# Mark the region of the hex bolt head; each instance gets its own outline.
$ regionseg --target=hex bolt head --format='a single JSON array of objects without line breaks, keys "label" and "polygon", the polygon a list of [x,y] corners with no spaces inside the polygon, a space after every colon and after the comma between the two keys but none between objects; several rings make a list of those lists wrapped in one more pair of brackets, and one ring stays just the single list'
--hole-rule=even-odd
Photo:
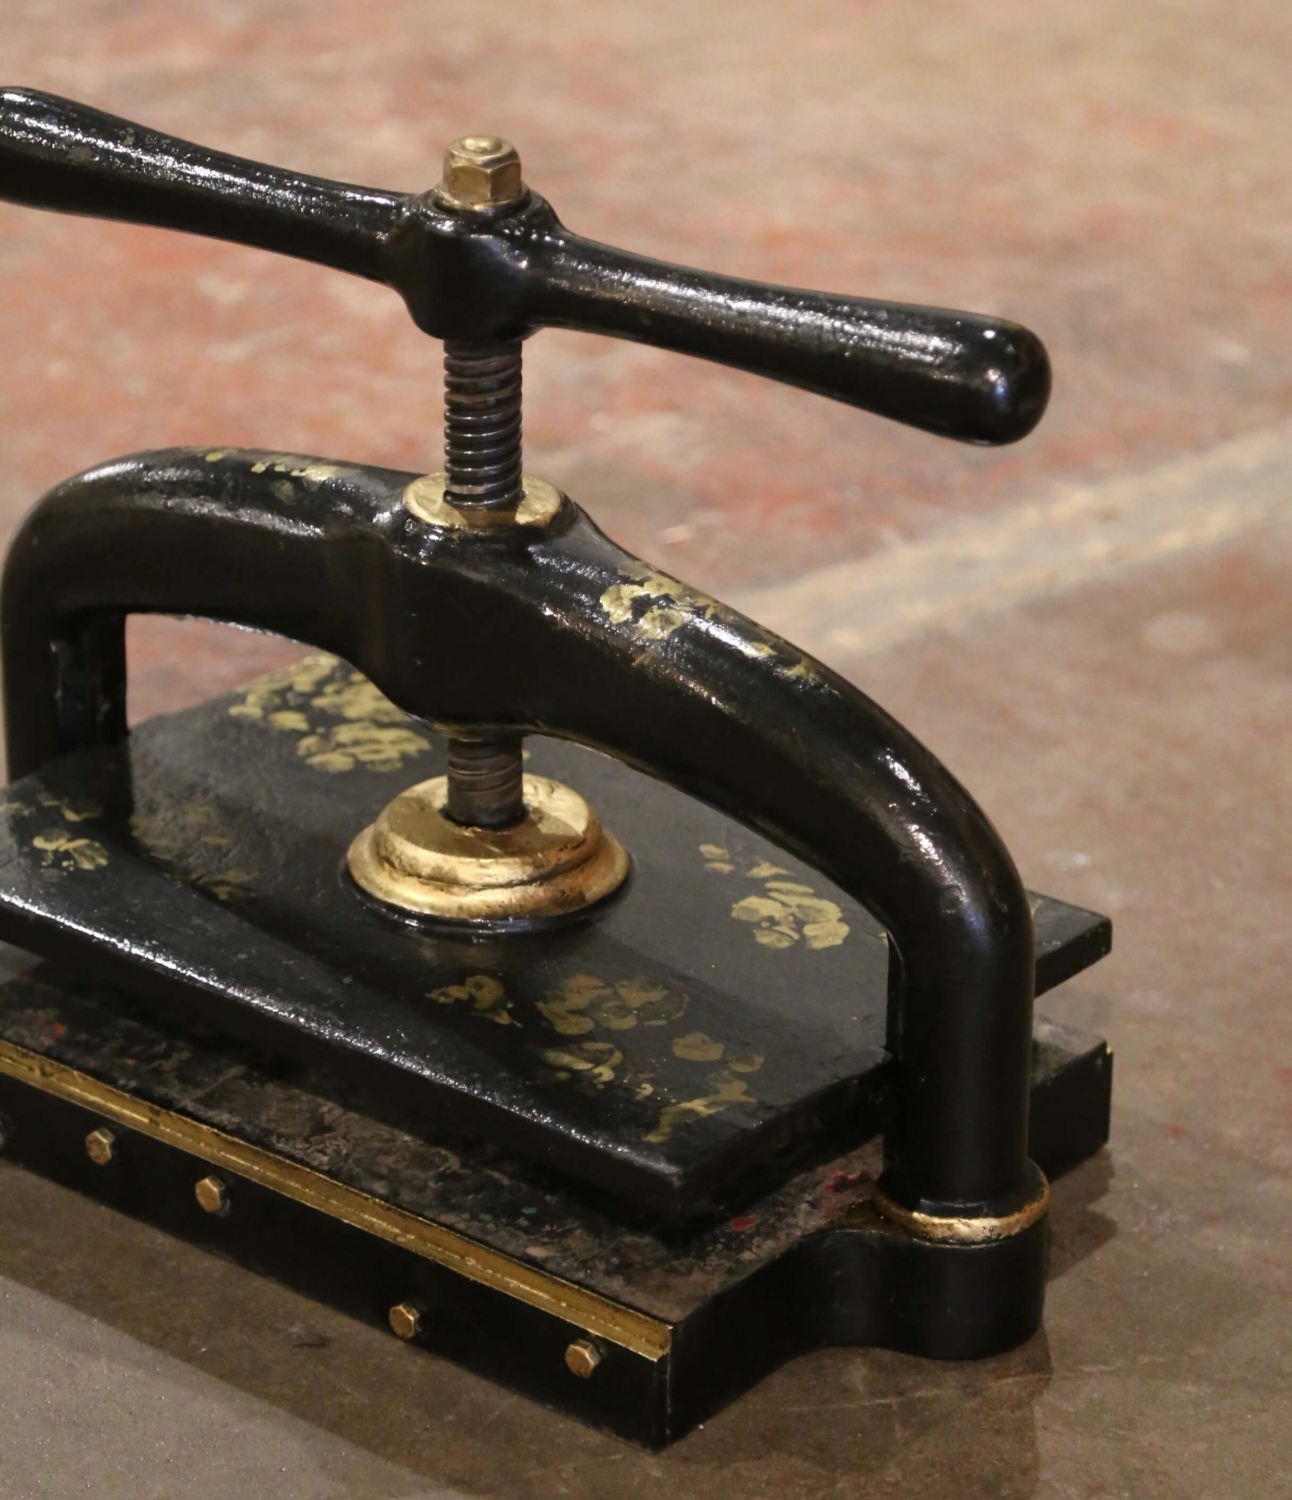
[{"label": "hex bolt head", "polygon": [[86,1152],[92,1162],[100,1166],[105,1166],[114,1160],[117,1154],[117,1138],[111,1130],[105,1127],[99,1127],[89,1133],[85,1139]]},{"label": "hex bolt head", "polygon": [[449,206],[470,209],[494,208],[520,200],[524,193],[520,158],[514,146],[502,137],[488,135],[468,135],[452,142],[445,152],[442,178],[435,195]]},{"label": "hex bolt head", "polygon": [[603,1359],[602,1352],[592,1340],[584,1339],[570,1343],[565,1352],[565,1363],[572,1373],[582,1379],[590,1378]]},{"label": "hex bolt head", "polygon": [[229,1192],[226,1184],[216,1176],[210,1175],[200,1180],[195,1186],[194,1193],[199,1206],[207,1213],[213,1215],[221,1215],[227,1212],[229,1207]]},{"label": "hex bolt head", "polygon": [[405,1341],[413,1340],[422,1331],[422,1317],[420,1311],[413,1303],[401,1302],[391,1308],[388,1315],[389,1326],[396,1336]]}]

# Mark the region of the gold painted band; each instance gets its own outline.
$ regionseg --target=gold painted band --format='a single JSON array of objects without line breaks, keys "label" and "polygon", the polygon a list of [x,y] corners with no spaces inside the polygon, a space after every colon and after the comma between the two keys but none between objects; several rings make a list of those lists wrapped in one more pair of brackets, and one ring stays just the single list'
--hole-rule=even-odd
[{"label": "gold painted band", "polygon": [[614,892],[625,881],[631,864],[627,853],[576,792],[544,776],[523,776],[525,816],[518,825],[500,830],[464,827],[447,819],[448,783],[446,776],[431,778],[403,791],[353,840],[346,857],[350,874],[361,888],[383,902],[419,914],[464,921],[483,920],[503,921],[581,912]]},{"label": "gold painted band", "polygon": [[1051,1197],[1050,1185],[1043,1173],[1032,1165],[1039,1188],[1035,1196],[1021,1208],[1005,1216],[976,1218],[934,1215],[911,1210],[899,1205],[880,1189],[875,1189],[873,1205],[882,1217],[923,1238],[944,1243],[977,1244],[1001,1240],[1020,1234],[1041,1219],[1049,1209]]},{"label": "gold painted band", "polygon": [[217,1166],[302,1205],[396,1245],[482,1285],[549,1314],[655,1363],[669,1353],[672,1326],[501,1254],[435,1223],[338,1183],[328,1177],[182,1115],[143,1102],[63,1064],[0,1039],[0,1073],[85,1108],[152,1139],[185,1152],[210,1165]]},{"label": "gold painted band", "polygon": [[447,476],[442,472],[420,476],[406,487],[402,497],[405,508],[417,519],[429,525],[451,529],[484,530],[515,526],[544,527],[563,511],[565,501],[561,492],[545,481],[527,474],[522,477],[522,500],[516,509],[493,510],[482,508],[457,508],[446,500]]}]

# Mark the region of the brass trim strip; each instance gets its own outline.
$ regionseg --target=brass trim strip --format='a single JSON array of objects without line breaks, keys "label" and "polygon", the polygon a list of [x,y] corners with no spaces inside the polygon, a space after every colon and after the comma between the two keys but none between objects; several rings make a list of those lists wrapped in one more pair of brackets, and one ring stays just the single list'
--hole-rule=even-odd
[{"label": "brass trim strip", "polygon": [[1036,1195],[1020,1209],[1006,1216],[973,1218],[932,1215],[904,1208],[877,1187],[872,1203],[882,1217],[926,1239],[963,1244],[981,1244],[1008,1238],[1023,1232],[1044,1216],[1050,1207],[1051,1188],[1043,1173],[1032,1163],[1032,1170],[1038,1182]]},{"label": "brass trim strip", "polygon": [[670,1352],[672,1325],[622,1306],[558,1277],[548,1275],[447,1229],[211,1127],[133,1097],[76,1070],[0,1039],[0,1073],[96,1112],[139,1133],[225,1169],[296,1202],[406,1249],[473,1281],[550,1314],[653,1362]]}]

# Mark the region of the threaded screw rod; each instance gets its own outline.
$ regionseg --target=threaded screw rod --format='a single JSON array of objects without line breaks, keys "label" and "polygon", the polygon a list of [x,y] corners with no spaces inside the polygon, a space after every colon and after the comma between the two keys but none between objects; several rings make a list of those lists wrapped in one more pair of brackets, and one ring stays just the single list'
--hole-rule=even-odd
[{"label": "threaded screw rod", "polygon": [[[521,341],[446,340],[444,346],[445,436],[445,500],[459,510],[513,510],[522,500],[522,350]],[[495,829],[513,825],[524,819],[522,742],[519,734],[484,732],[449,738],[448,747],[446,816],[463,825]],[[468,136],[453,142],[446,152],[439,193],[443,202],[461,212],[494,211],[521,200],[524,193],[519,156],[509,142],[494,136]]]},{"label": "threaded screw rod", "polygon": [[449,820],[465,825],[494,829],[509,827],[523,820],[526,814],[523,792],[523,761],[521,735],[498,734],[486,737],[453,737],[448,742],[448,796],[444,811]]},{"label": "threaded screw rod", "polygon": [[[459,509],[512,509],[522,497],[522,359],[520,342],[445,341],[445,500]],[[474,827],[504,828],[524,819],[522,737],[514,734],[450,738],[448,748],[446,815],[455,822]]]},{"label": "threaded screw rod", "polygon": [[461,509],[510,509],[519,505],[522,497],[522,354],[520,341],[491,342],[452,340],[444,344],[446,500]]}]

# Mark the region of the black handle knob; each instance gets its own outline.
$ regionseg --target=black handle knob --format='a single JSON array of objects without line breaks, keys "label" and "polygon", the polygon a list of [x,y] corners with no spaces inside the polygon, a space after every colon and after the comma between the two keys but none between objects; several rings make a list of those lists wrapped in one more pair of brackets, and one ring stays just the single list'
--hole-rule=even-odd
[{"label": "black handle knob", "polygon": [[786,288],[671,266],[562,233],[545,238],[533,260],[535,319],[547,325],[590,328],[706,358],[778,380],[941,435],[986,444],[1008,443],[1027,435],[1041,418],[1051,389],[1046,349],[1033,333],[1016,324],[975,314]]},{"label": "black handle knob", "polygon": [[439,338],[517,338],[545,326],[560,326],[632,339],[765,375],[938,434],[978,443],[1003,444],[1027,435],[1043,414],[1050,387],[1049,361],[1039,338],[1017,324],[972,314],[783,288],[668,265],[571,235],[537,193],[493,213],[456,208],[430,194],[402,195],[318,179],[207,150],[47,94],[8,88],[0,92],[0,197],[31,206],[176,228],[285,253],[387,283],[403,295],[420,327]]},{"label": "black handle knob", "polygon": [[209,150],[59,97],[30,90],[0,89],[0,198],[38,208],[177,229],[285,253],[383,282],[382,247],[402,207],[403,195],[330,182]]}]

